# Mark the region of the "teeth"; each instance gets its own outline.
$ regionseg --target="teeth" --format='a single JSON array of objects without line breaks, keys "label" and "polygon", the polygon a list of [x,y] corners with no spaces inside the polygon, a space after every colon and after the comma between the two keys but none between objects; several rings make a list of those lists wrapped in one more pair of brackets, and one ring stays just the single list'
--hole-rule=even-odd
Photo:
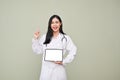
[{"label": "teeth", "polygon": [[54,29],[57,29],[57,27],[54,27]]}]

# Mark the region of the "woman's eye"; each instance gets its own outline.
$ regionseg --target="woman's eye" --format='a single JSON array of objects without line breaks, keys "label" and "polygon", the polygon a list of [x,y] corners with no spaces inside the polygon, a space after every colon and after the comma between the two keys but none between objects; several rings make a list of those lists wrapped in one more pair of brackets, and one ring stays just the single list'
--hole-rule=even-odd
[{"label": "woman's eye", "polygon": [[54,22],[57,23],[58,23],[58,21]]},{"label": "woman's eye", "polygon": [[54,22],[50,23],[53,24],[54,24]]},{"label": "woman's eye", "polygon": [[52,24],[58,24],[60,22],[56,21],[54,22],[50,23]]}]

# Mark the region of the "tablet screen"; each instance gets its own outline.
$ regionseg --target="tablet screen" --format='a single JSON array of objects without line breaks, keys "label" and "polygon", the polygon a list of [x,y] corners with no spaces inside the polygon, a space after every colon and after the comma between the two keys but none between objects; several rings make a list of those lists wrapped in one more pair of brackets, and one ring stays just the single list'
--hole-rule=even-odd
[{"label": "tablet screen", "polygon": [[63,50],[61,49],[46,49],[45,52],[44,60],[49,61],[62,61],[63,59]]}]

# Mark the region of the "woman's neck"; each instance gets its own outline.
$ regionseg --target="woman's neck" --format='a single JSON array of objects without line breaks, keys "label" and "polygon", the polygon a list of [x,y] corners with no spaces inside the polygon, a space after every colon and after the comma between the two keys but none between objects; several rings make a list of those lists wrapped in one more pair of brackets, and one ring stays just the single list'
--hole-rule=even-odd
[{"label": "woman's neck", "polygon": [[59,35],[59,31],[57,32],[53,32],[53,37],[55,38]]}]

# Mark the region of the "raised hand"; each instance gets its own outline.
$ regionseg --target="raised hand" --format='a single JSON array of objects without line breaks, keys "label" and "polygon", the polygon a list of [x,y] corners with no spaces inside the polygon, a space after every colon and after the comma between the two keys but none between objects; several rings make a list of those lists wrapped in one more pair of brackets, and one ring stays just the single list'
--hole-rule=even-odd
[{"label": "raised hand", "polygon": [[34,34],[34,38],[37,39],[40,37],[40,31],[36,31]]}]

